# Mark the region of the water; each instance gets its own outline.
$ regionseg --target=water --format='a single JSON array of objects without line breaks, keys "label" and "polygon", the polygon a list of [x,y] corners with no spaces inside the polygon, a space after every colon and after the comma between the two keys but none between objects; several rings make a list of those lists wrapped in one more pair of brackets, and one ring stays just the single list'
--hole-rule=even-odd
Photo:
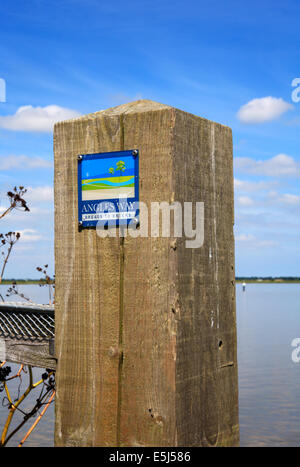
[{"label": "water", "polygon": [[[294,348],[290,345],[293,339],[300,336],[300,284],[247,284],[245,293],[242,289],[242,284],[237,284],[237,321],[238,343],[239,385],[240,434],[241,446],[300,446],[300,399],[298,395],[300,391],[300,364],[292,361],[291,355]],[[54,420],[54,404],[52,404],[45,416],[23,446],[53,446]],[[25,285],[20,287],[21,291],[39,303],[48,303],[48,290],[34,285]],[[0,405],[0,431],[8,411]],[[19,442],[27,430],[25,428],[9,445],[15,445]],[[36,401],[33,394],[26,402],[28,409]],[[43,370],[35,369],[35,379],[39,378]],[[7,286],[0,286],[0,293],[6,290]],[[18,390],[16,381],[14,389]]]},{"label": "water", "polygon": [[[29,284],[25,285],[18,285],[18,291],[22,293],[31,300],[36,303],[45,304],[49,304],[49,291],[48,286],[41,286],[34,284]],[[11,287],[8,285],[0,285],[0,293],[6,301],[19,301],[26,302],[26,299],[23,299],[13,294],[8,297],[6,295],[7,290]]]},{"label": "water", "polygon": [[247,284],[245,293],[242,289],[242,284],[237,284],[237,319],[238,341],[239,387],[240,433],[241,446],[300,446],[300,402],[299,398],[300,384],[300,364],[292,361],[291,354],[294,349],[290,344],[295,337],[300,337],[300,284]]}]

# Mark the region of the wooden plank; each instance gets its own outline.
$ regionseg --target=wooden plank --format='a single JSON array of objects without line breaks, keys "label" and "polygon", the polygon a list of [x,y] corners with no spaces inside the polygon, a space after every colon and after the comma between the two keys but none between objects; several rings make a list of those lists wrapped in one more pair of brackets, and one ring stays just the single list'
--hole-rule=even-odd
[{"label": "wooden plank", "polygon": [[57,386],[55,442],[57,446],[98,445],[116,446],[118,394],[118,377],[119,359],[113,356],[111,350],[118,347],[119,339],[119,287],[120,261],[119,238],[100,239],[94,230],[78,231],[77,196],[77,158],[78,154],[113,151],[121,148],[123,137],[118,117],[111,116],[107,118],[101,112],[77,120],[56,124],[54,132],[55,173],[55,217],[56,311],[55,350],[58,360],[56,379]]},{"label": "wooden plank", "polygon": [[[56,125],[54,135],[55,165],[56,342],[57,368],[56,445],[100,446],[217,446],[238,444],[237,377],[234,278],[232,137],[228,128],[151,101],[139,101]],[[205,202],[205,238],[202,248],[186,249],[185,238],[98,238],[94,229],[77,231],[77,154],[138,148],[140,155],[140,200],[149,204],[153,201]]]},{"label": "wooden plank", "polygon": [[177,318],[179,322],[176,346],[176,381],[177,397],[176,412],[178,444],[182,446],[210,446],[239,445],[238,410],[238,390],[236,337],[234,248],[233,225],[234,221],[233,202],[232,135],[229,128],[177,110],[174,133],[175,198],[179,201],[203,201],[205,225],[204,242],[202,248],[186,249],[183,241],[178,242],[177,254],[178,272],[177,284],[178,294]]},{"label": "wooden plank", "polygon": [[[177,446],[175,408],[176,401],[175,370],[176,321],[171,309],[175,296],[176,265],[174,251],[170,246],[172,239],[160,237],[155,238],[147,237],[132,238],[128,236],[125,240],[124,251],[125,260],[124,275],[124,305],[123,344],[124,358],[122,372],[122,399],[120,419],[120,446]],[[125,150],[136,146],[140,153],[140,200],[146,203],[150,214],[151,202],[172,202],[173,182],[172,128],[174,124],[175,110],[168,107],[158,108],[153,104],[146,113],[134,112],[124,115]]]},{"label": "wooden plank", "polygon": [[53,346],[52,343],[52,339],[41,341],[33,341],[25,340],[21,338],[15,339],[0,337],[0,346],[1,350],[0,355],[0,359],[5,360],[8,362],[30,365],[35,367],[44,368],[48,368],[54,370],[56,369],[56,359],[52,351]]},{"label": "wooden plank", "polygon": [[236,337],[234,289],[233,188],[232,159],[232,138],[230,129],[169,107],[144,114],[128,112],[124,117],[125,150],[136,146],[140,152],[140,199],[150,207],[150,201],[185,202],[205,202],[205,240],[202,248],[186,249],[185,239],[163,238],[125,238],[124,298],[122,398],[120,436],[120,445],[175,446],[237,445],[239,441],[238,417]]}]

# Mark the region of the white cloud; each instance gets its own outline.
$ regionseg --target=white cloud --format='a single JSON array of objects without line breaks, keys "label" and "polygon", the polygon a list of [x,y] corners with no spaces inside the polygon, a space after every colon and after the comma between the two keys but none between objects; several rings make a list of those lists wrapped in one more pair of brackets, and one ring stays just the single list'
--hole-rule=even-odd
[{"label": "white cloud", "polygon": [[286,193],[287,194],[283,194],[279,199],[279,201],[280,201],[287,204],[295,206],[296,205],[300,205],[300,196],[292,194]]},{"label": "white cloud", "polygon": [[[235,201],[236,207],[241,209],[253,206],[259,210],[264,209],[266,212],[275,208],[280,211],[283,216],[282,209],[287,207],[288,204],[291,208],[300,206],[300,196],[295,194],[287,193],[279,193],[278,191],[272,190],[267,191],[265,190],[258,190],[254,193],[252,190],[251,195],[254,197],[250,197],[247,193],[245,189],[245,195],[239,195],[237,190],[235,190]],[[245,182],[245,186],[247,186],[247,182]],[[250,186],[251,188],[251,182],[249,182]]]},{"label": "white cloud", "polygon": [[32,242],[36,242],[42,239],[42,236],[34,229],[25,229],[23,230],[16,230],[21,234],[20,241],[20,242],[24,243],[24,242],[28,243]]},{"label": "white cloud", "polygon": [[46,132],[51,132],[55,123],[59,121],[71,119],[81,115],[78,111],[62,107],[55,105],[51,105],[43,107],[34,107],[30,105],[26,106],[23,106],[18,109],[14,115],[0,117],[0,127],[8,130],[21,131]]},{"label": "white cloud", "polygon": [[246,196],[238,196],[237,199],[237,203],[241,206],[245,207],[252,206],[254,203],[252,199],[250,197]]},{"label": "white cloud", "polygon": [[236,192],[257,192],[263,190],[268,190],[278,184],[276,181],[267,181],[269,182],[261,181],[256,182],[252,181],[242,180],[235,178],[234,181],[234,187]]},{"label": "white cloud", "polygon": [[287,207],[291,208],[290,212],[294,212],[294,208],[300,207],[300,196],[295,194],[287,193],[279,193],[276,191],[270,190],[266,195],[261,201],[261,204],[268,208],[277,208],[278,212],[281,212],[282,217],[286,211]]},{"label": "white cloud", "polygon": [[239,171],[247,173],[256,175],[269,176],[293,176],[300,177],[300,162],[296,161],[291,157],[285,154],[279,154],[274,157],[270,159],[262,161],[249,158],[245,158],[241,157],[235,158],[235,169]]},{"label": "white cloud", "polygon": [[26,200],[28,203],[47,202],[53,202],[54,191],[52,186],[42,186],[38,187],[28,187],[27,192],[24,196]]},{"label": "white cloud", "polygon": [[[39,204],[37,202],[33,203],[28,201],[29,212],[25,212],[24,210],[20,209],[15,209],[6,216],[1,219],[1,231],[10,231],[8,230],[17,231],[20,227],[23,229],[39,228],[43,228],[47,235],[52,236],[53,232],[53,218],[54,216],[53,205]],[[4,212],[8,207],[4,205],[0,205],[0,214]],[[24,195],[26,200],[27,201],[26,195]]]},{"label": "white cloud", "polygon": [[11,155],[2,157],[1,155],[0,170],[22,169],[22,170],[27,169],[27,170],[45,168],[49,168],[53,166],[53,163],[44,159],[40,157],[31,157],[24,155]]},{"label": "white cloud", "polygon": [[240,234],[235,236],[235,240],[240,243],[247,245],[249,247],[256,248],[269,247],[273,247],[278,246],[278,242],[273,240],[266,240],[257,238],[257,237],[252,234]]},{"label": "white cloud", "polygon": [[254,99],[250,101],[239,109],[237,116],[242,123],[251,124],[261,123],[274,120],[278,118],[289,109],[293,108],[292,104],[285,101],[281,98],[277,98],[269,96],[267,97]]},{"label": "white cloud", "polygon": [[254,241],[256,239],[254,235],[250,234],[240,234],[235,236],[235,240],[241,242],[245,242]]},{"label": "white cloud", "polygon": [[278,192],[275,190],[271,190],[267,192],[266,196],[266,200],[270,201],[274,200],[278,200]]}]

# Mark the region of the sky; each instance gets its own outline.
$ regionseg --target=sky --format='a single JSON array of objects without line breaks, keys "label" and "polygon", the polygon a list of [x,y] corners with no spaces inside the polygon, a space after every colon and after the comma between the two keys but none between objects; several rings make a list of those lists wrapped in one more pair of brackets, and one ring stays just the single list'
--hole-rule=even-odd
[{"label": "sky", "polygon": [[0,0],[0,213],[7,207],[6,192],[17,184],[28,188],[26,198],[31,212],[15,212],[1,220],[1,232],[16,230],[22,233],[6,270],[5,277],[39,277],[36,267],[49,263],[49,272],[54,274],[53,241],[53,123],[139,99],[151,99],[229,126],[233,132],[235,193],[236,276],[300,276],[300,185],[300,56],[299,38],[300,0],[254,0],[250,2],[239,0],[213,0],[206,2],[199,0],[151,0],[104,1],[98,0]]},{"label": "sky", "polygon": [[[84,159],[82,162],[82,178],[85,179],[97,177],[110,177],[113,175],[119,176],[122,175],[128,175],[128,169],[134,170],[134,158],[129,154],[125,156],[120,157],[107,157],[103,156],[97,159]],[[118,169],[117,162],[123,162],[124,170],[121,171],[125,173],[121,173]],[[114,170],[113,174],[109,173],[110,168]],[[132,172],[131,170],[130,176]]]}]

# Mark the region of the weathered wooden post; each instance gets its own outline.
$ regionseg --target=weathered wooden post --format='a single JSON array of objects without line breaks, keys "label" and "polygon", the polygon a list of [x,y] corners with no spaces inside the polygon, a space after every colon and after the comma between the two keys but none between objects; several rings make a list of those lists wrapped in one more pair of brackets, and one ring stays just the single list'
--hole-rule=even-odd
[{"label": "weathered wooden post", "polygon": [[[162,104],[142,100],[56,124],[54,134],[55,170],[55,210],[56,314],[55,349],[58,360],[55,439],[58,446],[231,446],[239,443],[236,339],[233,211],[232,133],[229,128]],[[185,236],[150,236],[119,236],[100,237],[95,229],[78,227],[78,155],[130,150],[138,149],[139,167],[139,200],[150,208],[151,202],[204,203],[204,241],[202,246],[188,249]]]}]

